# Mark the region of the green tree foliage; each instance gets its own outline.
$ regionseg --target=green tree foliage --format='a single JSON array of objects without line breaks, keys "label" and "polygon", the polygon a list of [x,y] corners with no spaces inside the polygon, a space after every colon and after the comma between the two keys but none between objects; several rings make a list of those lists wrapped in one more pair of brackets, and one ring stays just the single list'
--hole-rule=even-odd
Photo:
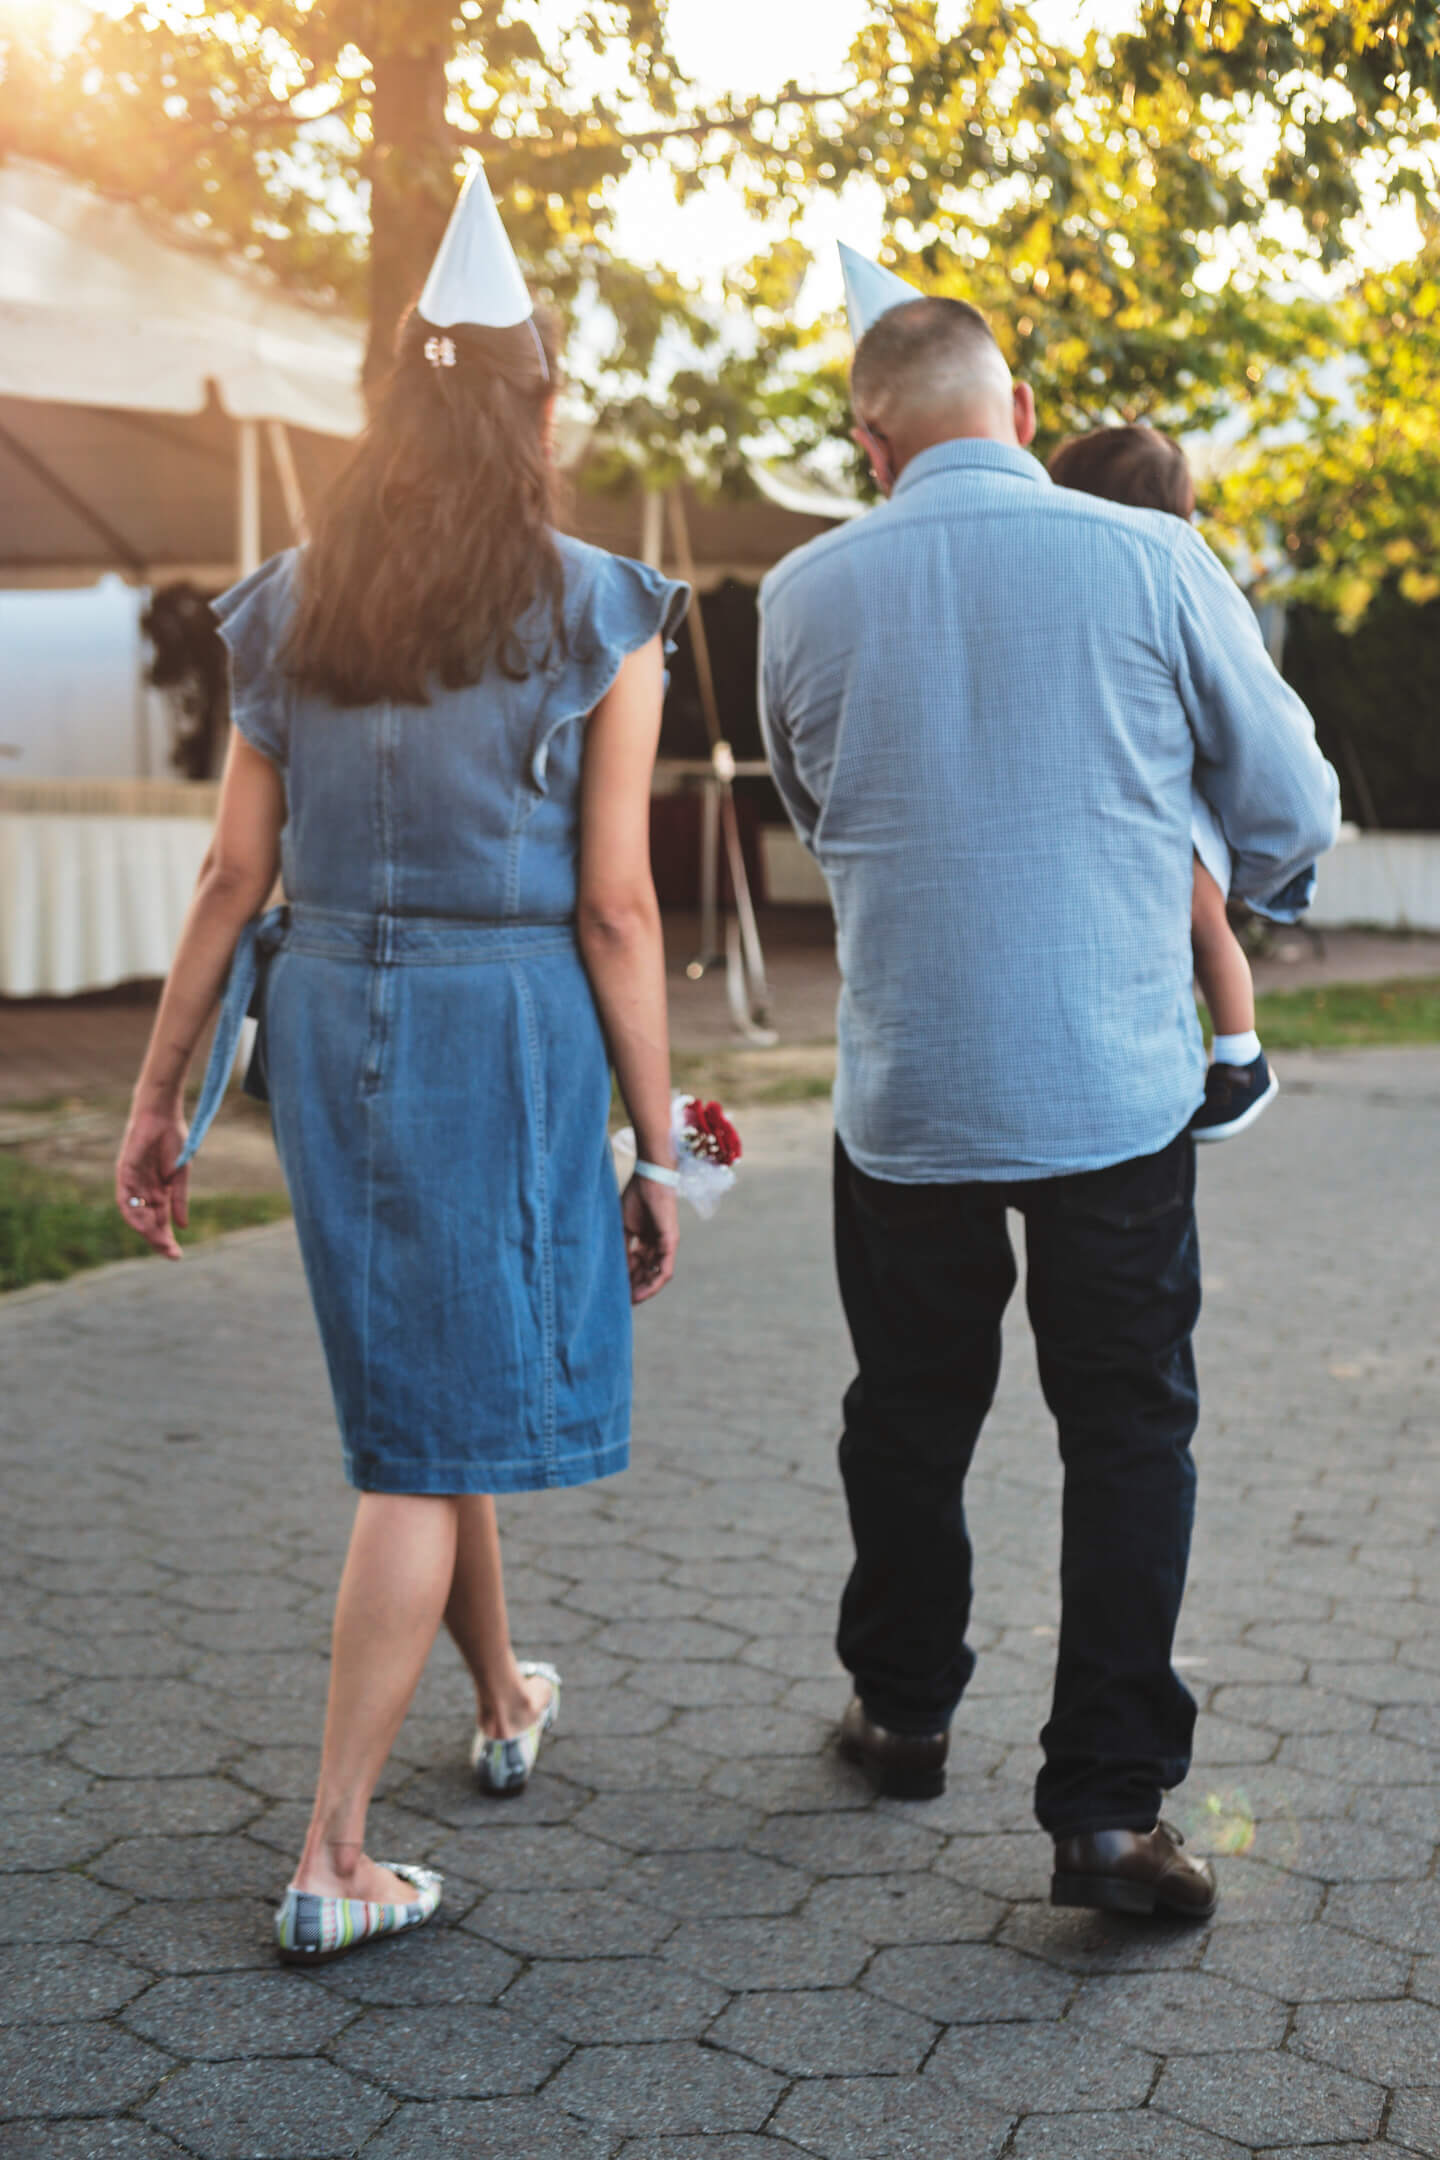
[{"label": "green tree foliage", "polygon": [[[586,382],[612,448],[598,470],[618,482],[635,463],[734,478],[757,417],[797,451],[846,428],[840,341],[795,327],[794,303],[809,263],[794,228],[813,192],[869,179],[885,206],[887,260],[924,288],[969,296],[989,312],[1013,362],[1037,385],[1048,440],[1108,417],[1205,427],[1243,407],[1268,426],[1341,339],[1331,309],[1289,295],[1280,275],[1295,251],[1326,267],[1342,260],[1363,190],[1433,197],[1440,0],[1143,0],[1134,34],[1047,40],[1024,5],[975,0],[943,36],[936,0],[876,0],[833,85],[706,107],[680,73],[667,41],[664,0],[588,0],[568,13],[512,0],[122,0],[67,51],[13,31],[0,119],[8,143],[187,216],[307,289],[328,289],[369,310],[373,374],[434,249],[464,147],[481,148],[526,266],[562,307],[597,294],[614,329]],[[704,305],[680,265],[658,271],[618,257],[611,224],[616,183],[639,160],[662,160],[681,199],[720,178],[768,220],[766,249],[731,273],[729,317]],[[1265,493],[1273,466],[1260,459],[1224,495],[1225,528],[1238,537],[1280,524],[1317,597],[1339,601],[1321,571],[1327,539]],[[1343,335],[1370,366],[1364,323],[1386,314],[1363,290],[1345,307]],[[1414,520],[1376,541],[1417,547],[1395,574],[1425,577],[1427,542]],[[1326,423],[1335,460],[1363,459],[1337,409]],[[1385,411],[1400,392],[1392,337]],[[1425,300],[1419,275],[1391,315]],[[1283,237],[1272,230],[1274,205],[1292,213]],[[1373,548],[1352,575],[1374,582]]]},{"label": "green tree foliage", "polygon": [[[674,105],[674,77],[657,0],[599,0],[578,10],[558,46],[543,47],[531,0],[262,0],[232,8],[198,0],[141,0],[117,13],[98,12],[80,43],[57,53],[13,30],[2,118],[10,146],[58,161],[97,183],[187,218],[306,289],[332,292],[369,315],[374,334],[366,372],[383,367],[396,318],[414,296],[452,204],[458,160],[467,145],[483,150],[522,253],[562,301],[574,294],[605,222],[605,194],[640,145],[622,140],[618,114],[629,105],[662,116],[649,135],[659,136]],[[667,280],[639,280],[628,291],[627,325],[643,349],[676,297]],[[602,56],[608,89],[597,97],[589,63]]]},{"label": "green tree foliage", "polygon": [[1362,207],[1362,173],[1375,200],[1412,196],[1427,214],[1435,196],[1440,5],[1323,5],[1307,0],[1146,0],[1135,34],[1089,37],[1069,49],[1044,39],[1024,7],[974,0],[960,33],[942,38],[933,3],[880,8],[854,48],[857,87],[843,103],[800,116],[781,161],[763,167],[751,192],[764,207],[798,207],[805,188],[870,176],[885,197],[889,264],[924,288],[969,298],[988,312],[1011,360],[1036,386],[1046,441],[1105,419],[1145,419],[1174,428],[1206,428],[1256,401],[1262,386],[1311,370],[1347,333],[1329,306],[1300,296],[1292,278],[1297,262],[1327,269],[1344,260]]},{"label": "green tree foliage", "polygon": [[1109,42],[1093,34],[1072,50],[1043,39],[1026,9],[977,0],[960,37],[941,39],[933,3],[883,10],[856,46],[857,88],[837,123],[828,107],[808,117],[794,135],[786,167],[764,171],[755,192],[759,201],[797,200],[793,166],[812,184],[870,176],[883,191],[890,234],[887,260],[920,287],[971,299],[988,313],[1011,361],[1035,385],[1042,414],[1042,443],[1107,418],[1204,426],[1230,408],[1237,387],[1289,352],[1302,328],[1295,309],[1278,305],[1265,290],[1273,244],[1259,233],[1268,198],[1245,177],[1246,115],[1235,101],[1215,107],[1197,97],[1178,68],[1135,70]]},{"label": "green tree foliage", "polygon": [[1171,72],[1183,76],[1197,100],[1238,108],[1268,123],[1268,154],[1262,184],[1268,197],[1293,206],[1322,261],[1341,264],[1349,251],[1348,222],[1365,208],[1361,158],[1366,159],[1372,180],[1390,200],[1409,195],[1424,208],[1434,200],[1434,166],[1429,154],[1437,139],[1436,101],[1440,91],[1440,0],[1205,0],[1142,0],[1138,31],[1117,41],[1117,62],[1144,89],[1156,88]]},{"label": "green tree foliage", "polygon": [[1220,480],[1212,506],[1218,530],[1236,553],[1247,552],[1269,567],[1268,585],[1333,613],[1343,631],[1355,630],[1381,595],[1422,607],[1440,597],[1440,231],[1439,225],[1417,259],[1387,273],[1361,277],[1330,314],[1328,339],[1255,400],[1253,445]]}]

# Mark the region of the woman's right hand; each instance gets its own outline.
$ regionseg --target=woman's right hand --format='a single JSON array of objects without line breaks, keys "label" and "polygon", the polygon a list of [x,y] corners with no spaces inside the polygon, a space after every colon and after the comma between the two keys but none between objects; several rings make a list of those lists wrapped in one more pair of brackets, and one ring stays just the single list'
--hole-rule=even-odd
[{"label": "woman's right hand", "polygon": [[632,1176],[623,1194],[621,1204],[633,1305],[647,1301],[660,1291],[673,1275],[679,1234],[677,1193],[672,1189],[640,1176]]},{"label": "woman's right hand", "polygon": [[174,1168],[186,1140],[186,1124],[178,1109],[150,1110],[138,1107],[132,1109],[116,1165],[116,1201],[127,1224],[164,1257],[177,1262],[183,1256],[174,1229],[188,1227],[189,1170]]}]

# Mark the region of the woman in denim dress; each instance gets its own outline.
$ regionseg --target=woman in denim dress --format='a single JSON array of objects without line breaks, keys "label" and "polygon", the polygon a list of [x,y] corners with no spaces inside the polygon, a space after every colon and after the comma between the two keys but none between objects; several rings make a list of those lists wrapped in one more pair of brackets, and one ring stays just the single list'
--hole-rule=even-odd
[{"label": "woman in denim dress", "polygon": [[[308,1962],[429,1917],[440,1895],[429,1870],[376,1863],[364,1851],[366,1808],[442,1619],[474,1675],[478,1717],[471,1759],[484,1790],[523,1784],[558,1702],[558,1675],[517,1661],[509,1643],[493,1495],[594,1480],[627,1464],[631,1373],[630,1303],[654,1296],[671,1274],[676,1238],[663,958],[648,846],[648,801],[663,689],[663,649],[685,611],[686,588],[553,530],[550,457],[556,350],[544,324],[435,330],[416,314],[402,332],[395,374],[308,547],[273,558],[215,605],[230,658],[234,726],[215,835],[158,1015],[116,1173],[121,1210],[160,1252],[178,1259],[190,1156],[209,1117],[258,968],[261,1060],[358,1509],[338,1601],[323,1760],[307,1843],[276,1922],[281,1956]],[[184,1074],[228,972],[230,980],[210,1081],[189,1146],[182,1108]],[[607,1143],[611,1061],[637,1133],[640,1171],[620,1197]],[[288,904],[259,918],[279,865]]]}]

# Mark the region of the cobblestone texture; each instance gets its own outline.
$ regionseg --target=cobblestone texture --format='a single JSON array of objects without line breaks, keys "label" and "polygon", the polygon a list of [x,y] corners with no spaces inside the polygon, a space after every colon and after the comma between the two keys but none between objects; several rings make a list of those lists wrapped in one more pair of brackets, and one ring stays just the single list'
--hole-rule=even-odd
[{"label": "cobblestone texture", "polygon": [[751,1116],[745,1185],[713,1226],[690,1228],[677,1288],[640,1322],[636,1466],[623,1481],[505,1505],[517,1638],[566,1672],[565,1718],[527,1795],[500,1808],[478,1798],[464,1773],[466,1692],[452,1651],[437,1649],[375,1806],[373,1845],[446,1871],[440,1923],[310,1976],[273,1966],[268,1917],[302,1829],[324,1695],[329,1611],[348,1518],[324,1381],[288,1228],[241,1236],[172,1270],[140,1264],[0,1307],[0,1472],[6,1492],[0,1760],[0,2148],[9,2160],[403,2160],[513,2153],[525,2160],[1234,2160],[1440,2155],[1440,1581],[1433,1225],[1440,1216],[1440,1053],[1285,1058],[1282,1101],[1253,1134],[1203,1160],[1201,1516],[1180,1657],[1203,1707],[1195,1772],[1171,1812],[1219,1862],[1226,1899],[1210,1928],[1144,1927],[1053,1909],[1028,1799],[1054,1652],[1058,1472],[1017,1302],[1005,1382],[973,1476],[979,1666],[942,1801],[879,1803],[825,1745],[846,1690],[830,1644],[848,1537],[832,1464],[837,1401],[849,1367],[828,1258],[825,1118],[806,1109]]}]

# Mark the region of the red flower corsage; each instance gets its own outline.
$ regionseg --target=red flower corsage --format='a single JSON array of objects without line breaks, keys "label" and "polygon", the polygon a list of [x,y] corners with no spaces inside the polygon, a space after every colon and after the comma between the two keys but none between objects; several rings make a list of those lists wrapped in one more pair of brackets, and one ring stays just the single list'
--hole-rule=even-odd
[{"label": "red flower corsage", "polygon": [[[705,1219],[712,1217],[722,1197],[736,1182],[735,1164],[743,1153],[739,1134],[719,1103],[676,1094],[671,1097],[670,1139],[675,1158],[677,1192]],[[622,1156],[636,1154],[634,1129],[628,1127],[615,1135],[615,1146]]]},{"label": "red flower corsage", "polygon": [[743,1152],[740,1137],[719,1102],[686,1097],[684,1105],[684,1143],[693,1155],[727,1168],[740,1159]]}]

